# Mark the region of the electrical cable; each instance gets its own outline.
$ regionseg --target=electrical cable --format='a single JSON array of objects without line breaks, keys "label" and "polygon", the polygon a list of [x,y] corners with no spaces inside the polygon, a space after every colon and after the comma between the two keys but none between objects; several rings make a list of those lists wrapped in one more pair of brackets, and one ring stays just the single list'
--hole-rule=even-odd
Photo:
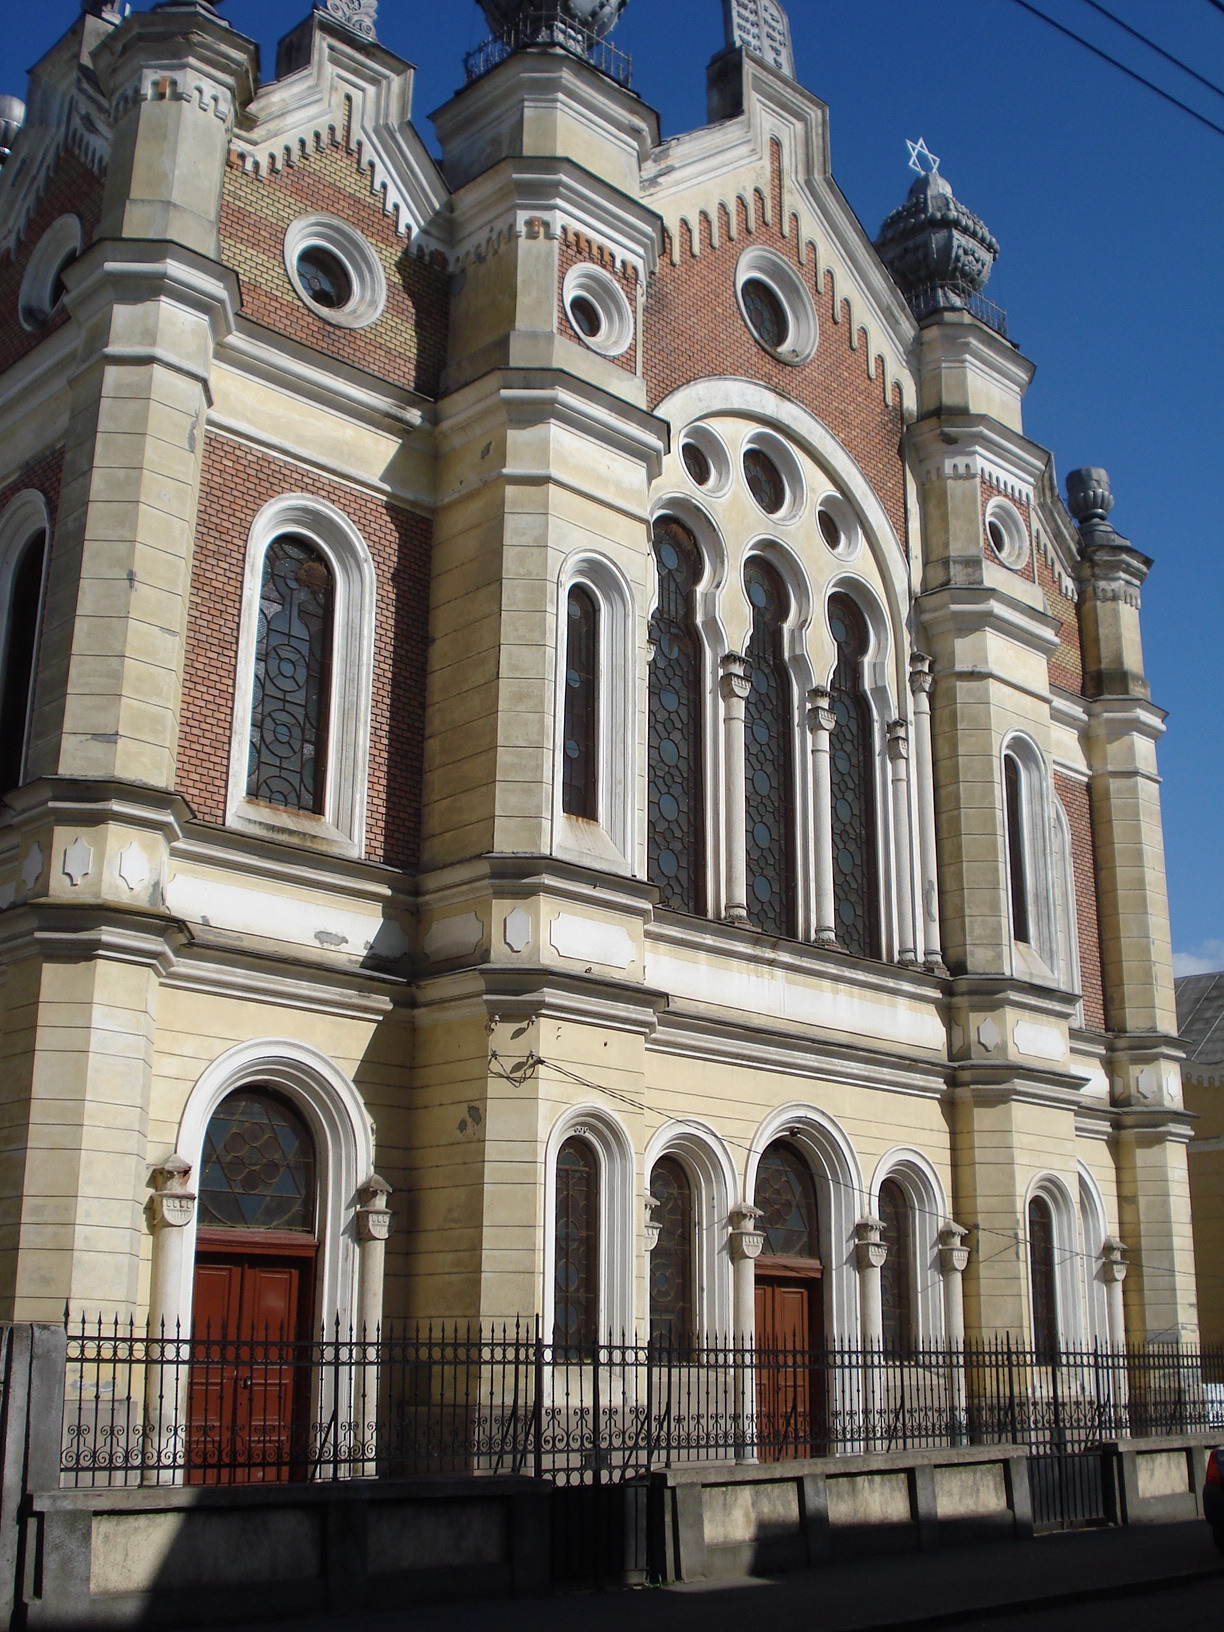
[{"label": "electrical cable", "polygon": [[[1211,130],[1224,137],[1224,127],[1202,114],[1161,87],[1053,18],[1026,0],[1012,0],[1016,5],[1072,40]],[[1219,8],[1224,12],[1224,2]]]},{"label": "electrical cable", "polygon": [[1197,71],[1153,40],[1110,11],[1096,0],[1082,0],[1092,9],[1199,83],[1214,94],[1224,99],[1224,89]]}]

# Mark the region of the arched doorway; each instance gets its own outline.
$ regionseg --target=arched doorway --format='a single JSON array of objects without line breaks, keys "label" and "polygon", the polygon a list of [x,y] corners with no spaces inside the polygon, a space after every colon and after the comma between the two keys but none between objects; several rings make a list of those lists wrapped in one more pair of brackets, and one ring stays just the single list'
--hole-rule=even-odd
[{"label": "arched doorway", "polygon": [[245,1482],[292,1477],[306,1457],[310,1372],[304,1347],[311,1334],[317,1252],[317,1184],[314,1140],[303,1118],[289,1101],[257,1084],[232,1091],[218,1106],[207,1126],[200,1165],[199,1213],[193,1291],[193,1355],[190,1408],[191,1476],[197,1482]]},{"label": "arched doorway", "polygon": [[820,1429],[821,1375],[814,1357],[824,1344],[823,1285],[818,1209],[812,1170],[801,1150],[785,1139],[770,1144],[761,1156],[756,1178],[755,1203],[761,1214],[759,1226],[765,1238],[755,1269],[755,1330],[757,1369],[757,1440],[761,1459],[816,1454],[824,1437]]}]

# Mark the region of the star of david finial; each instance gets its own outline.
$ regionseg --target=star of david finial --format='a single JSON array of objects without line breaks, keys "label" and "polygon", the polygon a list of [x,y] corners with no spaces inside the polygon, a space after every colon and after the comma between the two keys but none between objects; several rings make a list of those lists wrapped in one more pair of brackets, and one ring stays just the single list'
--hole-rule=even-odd
[{"label": "star of david finial", "polygon": [[906,144],[910,154],[909,167],[920,174],[937,174],[940,162],[939,158],[931,154],[924,139],[920,138],[917,142],[907,140]]}]

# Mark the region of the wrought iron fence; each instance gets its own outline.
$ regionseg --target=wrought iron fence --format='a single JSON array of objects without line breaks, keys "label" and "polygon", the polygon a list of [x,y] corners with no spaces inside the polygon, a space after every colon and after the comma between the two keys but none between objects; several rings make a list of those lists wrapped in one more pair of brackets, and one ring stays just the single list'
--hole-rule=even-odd
[{"label": "wrought iron fence", "polygon": [[622,86],[629,87],[632,77],[632,61],[628,56],[567,16],[556,0],[542,0],[541,4],[520,13],[515,20],[465,56],[465,81],[470,84],[518,50],[534,46],[556,46],[589,63]]},{"label": "wrought iron fence", "polygon": [[531,1474],[564,1485],[634,1481],[663,1466],[1002,1443],[1054,1454],[1128,1436],[1212,1431],[1224,1425],[1218,1377],[1224,1356],[1176,1347],[1037,1351],[1011,1341],[910,1347],[744,1348],[726,1344],[669,1349],[630,1341],[556,1350],[528,1326],[481,1329],[387,1326],[373,1338],[333,1332],[309,1339],[150,1332],[131,1325],[96,1322],[69,1329],[62,1477],[73,1486],[249,1482],[499,1473]]}]

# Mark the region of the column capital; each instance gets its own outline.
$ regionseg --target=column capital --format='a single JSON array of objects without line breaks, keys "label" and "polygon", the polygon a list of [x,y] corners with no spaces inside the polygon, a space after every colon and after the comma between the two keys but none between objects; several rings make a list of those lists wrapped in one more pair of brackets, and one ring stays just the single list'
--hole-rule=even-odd
[{"label": "column capital", "polygon": [[881,1269],[887,1260],[888,1248],[882,1239],[883,1224],[878,1218],[868,1215],[859,1219],[854,1226],[855,1257],[858,1269]]},{"label": "column capital", "polygon": [[896,763],[908,759],[909,749],[908,724],[903,720],[897,719],[887,723],[886,730],[888,756],[891,762]]},{"label": "column capital", "polygon": [[153,1170],[154,1195],[150,1198],[148,1210],[150,1223],[154,1231],[164,1228],[184,1228],[194,1220],[197,1196],[190,1188],[192,1165],[177,1153]]},{"label": "column capital", "polygon": [[952,1220],[946,1220],[938,1231],[938,1239],[940,1266],[944,1274],[962,1274],[968,1264],[971,1249],[963,1242],[969,1231]]},{"label": "column capital", "polygon": [[657,1244],[661,1231],[660,1202],[648,1191],[644,1198],[646,1248],[648,1253],[652,1251]]},{"label": "column capital", "polygon": [[928,697],[933,687],[933,659],[928,655],[914,650],[910,657],[910,687],[915,697]]},{"label": "column capital", "polygon": [[737,700],[742,701],[747,699],[751,685],[750,666],[747,657],[737,653],[726,653],[720,662],[720,693],[725,701]]},{"label": "column capital", "polygon": [[1125,1279],[1129,1265],[1126,1258],[1127,1248],[1119,1238],[1107,1235],[1102,1243],[1100,1256],[1103,1280],[1108,1284],[1121,1284]]},{"label": "column capital", "polygon": [[828,687],[819,686],[809,689],[807,696],[809,728],[816,734],[830,734],[836,726],[836,716],[832,706],[832,696]]},{"label": "column capital", "polygon": [[359,1204],[356,1214],[357,1235],[360,1242],[385,1241],[389,1238],[393,1217],[392,1211],[387,1204],[387,1199],[392,1193],[392,1186],[376,1173],[372,1173],[358,1189]]},{"label": "column capital", "polygon": [[732,1227],[730,1234],[731,1254],[735,1261],[750,1261],[759,1257],[765,1241],[764,1232],[757,1227],[763,1215],[761,1210],[749,1204],[741,1203],[733,1207],[730,1212]]}]

